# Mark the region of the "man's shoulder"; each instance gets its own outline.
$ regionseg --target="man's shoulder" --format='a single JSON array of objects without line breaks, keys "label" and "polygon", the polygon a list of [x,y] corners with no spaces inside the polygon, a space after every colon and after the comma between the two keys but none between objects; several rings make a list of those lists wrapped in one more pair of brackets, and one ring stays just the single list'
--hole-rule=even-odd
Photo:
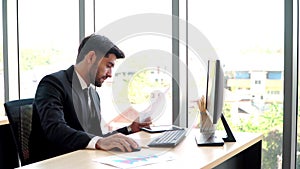
[{"label": "man's shoulder", "polygon": [[45,76],[41,79],[41,83],[48,82],[54,82],[56,81],[58,83],[65,83],[67,81],[72,81],[71,78],[72,80],[72,76],[74,69],[74,67],[72,66],[70,67],[69,68],[64,70],[60,70],[56,72],[54,72]]},{"label": "man's shoulder", "polygon": [[52,73],[45,76],[45,78],[50,77],[56,77],[67,76],[69,74],[73,74],[74,68],[74,66],[69,67],[68,69],[62,70],[57,71]]}]

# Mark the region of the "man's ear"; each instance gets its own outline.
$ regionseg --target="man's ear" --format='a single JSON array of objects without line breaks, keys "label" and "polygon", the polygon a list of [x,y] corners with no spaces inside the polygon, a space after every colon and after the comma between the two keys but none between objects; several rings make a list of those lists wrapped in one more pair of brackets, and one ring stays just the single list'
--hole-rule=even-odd
[{"label": "man's ear", "polygon": [[88,63],[94,64],[94,63],[96,60],[96,55],[95,51],[91,51],[87,53],[86,58],[85,58]]}]

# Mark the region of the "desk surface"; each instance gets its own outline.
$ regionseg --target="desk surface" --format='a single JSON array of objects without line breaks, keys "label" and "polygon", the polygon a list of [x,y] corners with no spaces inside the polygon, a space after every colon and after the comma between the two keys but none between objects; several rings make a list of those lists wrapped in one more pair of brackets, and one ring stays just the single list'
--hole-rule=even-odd
[{"label": "desk surface", "polygon": [[[201,168],[205,169],[212,168],[220,164],[256,143],[262,140],[262,134],[256,133],[234,133],[237,142],[225,143],[224,146],[212,147],[197,147],[195,140],[195,134],[200,130],[194,129],[188,132],[188,134],[184,141],[180,144],[174,148],[143,148],[141,151],[133,153],[161,152],[172,152],[176,156],[175,160],[158,163],[150,165],[143,166],[137,168],[184,168],[188,166],[190,168]],[[118,153],[108,152],[96,150],[80,150],[74,152],[43,161],[25,166],[21,167],[23,169],[63,169],[67,168],[82,169],[115,168],[115,167],[110,166],[95,162],[92,160],[97,158],[120,154],[125,155],[131,153]],[[142,146],[147,144],[153,137],[157,136],[157,134],[151,134],[144,132],[141,132],[130,135],[130,136],[139,142]]]}]

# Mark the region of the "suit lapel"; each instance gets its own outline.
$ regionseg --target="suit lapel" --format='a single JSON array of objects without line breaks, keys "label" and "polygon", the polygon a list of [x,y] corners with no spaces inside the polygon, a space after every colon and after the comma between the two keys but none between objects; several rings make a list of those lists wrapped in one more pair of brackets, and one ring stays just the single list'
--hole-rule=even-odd
[{"label": "suit lapel", "polygon": [[92,110],[96,114],[98,119],[97,120],[95,119],[90,125],[89,122],[87,112],[90,112],[87,109],[86,105],[87,105],[85,97],[83,91],[76,73],[74,70],[74,66],[71,66],[67,71],[67,75],[68,79],[71,84],[72,88],[72,96],[74,108],[78,119],[84,131],[90,132],[93,134],[102,136],[102,132],[100,124],[101,119],[100,110],[101,112],[100,105],[100,100],[94,88],[90,88],[90,94]]},{"label": "suit lapel", "polygon": [[69,82],[72,87],[72,98],[74,109],[75,110],[78,121],[81,125],[84,131],[87,131],[87,127],[88,125],[86,124],[88,120],[87,121],[87,116],[86,111],[87,113],[85,99],[79,80],[75,71],[74,70],[74,66],[71,66],[70,68],[66,70],[67,76]]}]

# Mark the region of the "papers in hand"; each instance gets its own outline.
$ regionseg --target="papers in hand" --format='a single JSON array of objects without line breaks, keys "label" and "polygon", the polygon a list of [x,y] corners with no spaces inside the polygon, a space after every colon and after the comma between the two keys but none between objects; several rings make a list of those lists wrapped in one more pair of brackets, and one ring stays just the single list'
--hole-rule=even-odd
[{"label": "papers in hand", "polygon": [[158,118],[163,114],[166,107],[166,92],[169,90],[167,90],[164,92],[157,90],[155,90],[151,92],[150,101],[150,103],[148,107],[142,111],[140,112],[139,117],[140,117],[139,120],[141,122],[146,122],[144,121],[148,119],[146,118],[151,118],[151,120],[154,120]]}]

